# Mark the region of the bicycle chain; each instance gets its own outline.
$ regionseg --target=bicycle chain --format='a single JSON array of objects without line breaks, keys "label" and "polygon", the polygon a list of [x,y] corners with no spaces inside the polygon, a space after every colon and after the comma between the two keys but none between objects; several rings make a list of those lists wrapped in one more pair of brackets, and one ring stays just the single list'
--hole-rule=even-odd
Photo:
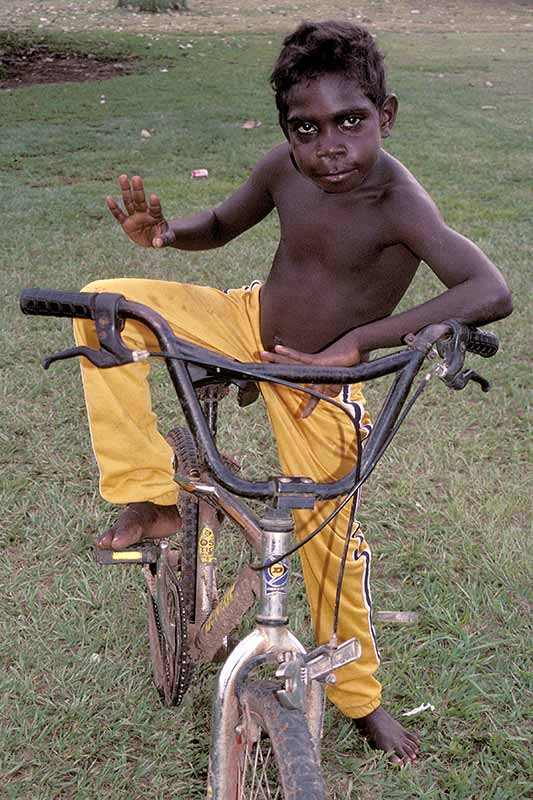
[{"label": "bicycle chain", "polygon": [[[176,621],[176,625],[180,623],[181,639],[181,643],[179,665],[179,678],[176,697],[172,704],[176,706],[180,704],[189,686],[189,682],[192,675],[191,663],[188,653],[188,640],[187,625],[184,621],[183,613],[184,605],[183,594],[177,578],[173,576],[175,582],[173,586],[176,590],[178,597],[180,612],[180,619]],[[154,594],[155,587],[151,586],[154,582],[153,575],[148,577],[145,572],[148,591],[152,605],[160,647],[163,658],[167,687],[171,687],[172,683],[170,668],[170,662],[166,640],[162,627],[159,609]]]},{"label": "bicycle chain", "polygon": [[[187,621],[185,617],[185,605],[183,591],[179,581],[174,574],[174,581],[173,588],[178,596],[180,612],[180,633],[181,643],[179,665],[179,676],[178,689],[175,704],[179,706],[189,685],[192,674],[192,668],[188,650],[188,638]],[[178,624],[178,620],[176,620],[176,625]]]},{"label": "bicycle chain", "polygon": [[154,616],[161,650],[164,655],[164,665],[167,684],[170,687],[171,680],[169,662],[166,645],[163,651],[164,635],[162,629],[158,606],[153,595],[150,592],[150,596],[154,613]]}]

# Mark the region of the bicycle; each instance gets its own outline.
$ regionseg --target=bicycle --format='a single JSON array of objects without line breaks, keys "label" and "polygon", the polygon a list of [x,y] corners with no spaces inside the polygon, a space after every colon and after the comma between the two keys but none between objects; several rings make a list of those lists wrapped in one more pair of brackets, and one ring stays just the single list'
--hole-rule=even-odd
[{"label": "bicycle", "polygon": [[[320,743],[324,705],[323,685],[335,682],[335,670],[359,658],[360,648],[356,639],[338,643],[336,629],[345,560],[358,494],[429,381],[436,375],[452,389],[462,389],[472,380],[487,392],[490,384],[476,372],[464,367],[466,349],[488,358],[499,350],[495,334],[467,327],[453,320],[427,327],[406,339],[409,348],[349,368],[239,363],[175,337],[165,319],[147,307],[111,293],[73,293],[29,288],[21,294],[21,310],[27,314],[94,319],[101,349],[74,347],[43,359],[45,368],[57,360],[83,356],[102,369],[156,357],[163,358],[189,427],[172,429],[168,437],[174,451],[183,523],[180,550],[172,550],[167,539],[136,545],[121,551],[96,551],[100,564],[142,563],[147,586],[148,626],[154,681],[165,705],[179,705],[187,689],[195,665],[215,660],[224,660],[214,692],[207,797],[213,800],[243,800],[260,797],[290,800],[324,800],[326,789],[320,767]],[[317,483],[306,477],[276,476],[259,482],[242,479],[220,453],[216,443],[218,403],[230,385],[237,385],[241,406],[253,401],[258,394],[257,383],[268,381],[288,385],[337,405],[336,401],[303,384],[346,384],[388,376],[396,376],[363,450],[357,421],[353,421],[357,448],[356,464],[348,474],[329,483]],[[321,530],[344,505],[352,503],[344,556],[339,571],[334,628],[329,642],[307,651],[288,627],[287,604],[290,555]],[[259,562],[245,565],[221,599],[217,592],[215,552],[223,515],[239,526]],[[313,508],[317,500],[342,498],[327,520],[298,545],[291,545],[294,528],[291,511],[297,508]],[[160,346],[159,352],[131,351],[121,341],[120,330],[127,317],[143,323],[155,334]],[[230,638],[244,614],[257,600],[259,606],[254,630],[238,643]],[[436,361],[412,393],[413,383],[427,358]],[[261,519],[242,498],[262,501],[265,508]],[[269,669],[274,680],[257,677]]]}]

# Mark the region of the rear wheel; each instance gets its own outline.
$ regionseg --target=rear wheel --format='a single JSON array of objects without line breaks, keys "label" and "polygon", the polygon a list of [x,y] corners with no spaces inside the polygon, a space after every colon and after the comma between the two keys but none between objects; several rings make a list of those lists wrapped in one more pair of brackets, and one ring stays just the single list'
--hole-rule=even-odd
[{"label": "rear wheel", "polygon": [[303,713],[298,710],[290,710],[281,705],[275,693],[276,685],[265,681],[249,681],[240,692],[241,715],[231,747],[230,772],[231,790],[227,797],[234,800],[325,800],[325,786],[321,773],[319,759]]},{"label": "rear wheel", "polygon": [[[187,623],[194,619],[195,606],[198,535],[198,502],[184,491],[179,501],[182,524],[180,534],[181,543],[180,552],[166,550],[166,560],[155,565],[146,565],[144,573],[148,588],[147,595],[147,616],[153,679],[163,704],[167,706],[179,705],[189,685],[192,674],[192,668],[187,639]],[[197,479],[199,474],[196,446],[190,432],[183,428],[173,428],[166,438],[174,450],[176,471]],[[177,561],[180,565],[180,573],[176,573]]]},{"label": "rear wheel", "polygon": [[180,704],[189,685],[192,674],[192,666],[187,647],[187,623],[184,608],[183,596],[179,580],[165,564],[156,577],[152,572],[144,574],[148,585],[147,597],[148,630],[154,683],[165,706],[175,706]]},{"label": "rear wheel", "polygon": [[[180,532],[181,552],[181,585],[185,607],[188,619],[193,623],[195,614],[197,565],[199,504],[196,498],[186,492],[182,491],[179,498],[179,507],[182,523]],[[192,435],[187,428],[177,427],[171,430],[166,437],[174,452],[176,472],[192,478],[198,480],[200,476],[197,449]]]}]

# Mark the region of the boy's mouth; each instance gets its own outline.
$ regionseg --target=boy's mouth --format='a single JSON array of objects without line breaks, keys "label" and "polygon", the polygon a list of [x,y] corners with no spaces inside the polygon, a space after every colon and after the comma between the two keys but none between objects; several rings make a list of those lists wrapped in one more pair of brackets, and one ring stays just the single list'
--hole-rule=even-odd
[{"label": "boy's mouth", "polygon": [[331,171],[330,172],[317,175],[316,178],[318,182],[335,183],[340,183],[356,173],[357,169],[350,169]]}]

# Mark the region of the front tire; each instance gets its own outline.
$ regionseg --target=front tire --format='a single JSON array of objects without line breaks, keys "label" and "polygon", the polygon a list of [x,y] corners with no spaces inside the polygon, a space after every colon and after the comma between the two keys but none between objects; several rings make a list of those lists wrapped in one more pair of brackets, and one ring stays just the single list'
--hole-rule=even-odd
[{"label": "front tire", "polygon": [[227,798],[233,800],[252,800],[256,798],[271,798],[277,800],[325,800],[325,787],[316,750],[303,713],[298,710],[290,710],[281,705],[275,693],[276,684],[265,681],[249,681],[240,692],[241,716],[235,732],[235,739],[231,744],[230,773],[231,790]]}]

